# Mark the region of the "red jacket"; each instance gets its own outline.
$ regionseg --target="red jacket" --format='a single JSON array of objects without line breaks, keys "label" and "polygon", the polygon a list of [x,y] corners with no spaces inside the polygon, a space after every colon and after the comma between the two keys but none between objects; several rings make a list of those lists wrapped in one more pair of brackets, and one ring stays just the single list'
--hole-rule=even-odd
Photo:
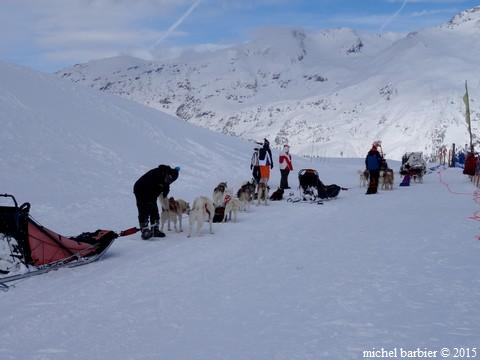
[{"label": "red jacket", "polygon": [[280,169],[284,170],[288,169],[290,171],[294,170],[293,169],[292,160],[291,155],[285,152],[282,152],[279,157]]}]

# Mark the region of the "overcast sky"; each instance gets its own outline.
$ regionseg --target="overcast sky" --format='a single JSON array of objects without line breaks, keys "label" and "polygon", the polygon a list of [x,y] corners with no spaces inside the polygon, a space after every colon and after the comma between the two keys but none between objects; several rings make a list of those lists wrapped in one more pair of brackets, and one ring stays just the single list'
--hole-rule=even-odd
[{"label": "overcast sky", "polygon": [[302,28],[306,30],[341,27],[369,30],[374,32],[395,31],[405,32],[443,23],[462,10],[480,5],[480,1],[446,0],[0,0],[0,60],[24,65],[41,71],[52,72],[71,65],[95,59],[125,54],[150,59],[173,54],[186,48],[208,49],[248,40],[254,29],[261,27],[282,26]]}]

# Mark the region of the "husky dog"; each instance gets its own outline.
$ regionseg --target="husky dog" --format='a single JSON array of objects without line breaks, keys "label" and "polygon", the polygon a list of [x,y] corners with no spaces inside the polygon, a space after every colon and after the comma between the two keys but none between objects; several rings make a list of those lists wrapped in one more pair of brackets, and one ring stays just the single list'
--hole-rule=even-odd
[{"label": "husky dog", "polygon": [[284,189],[279,187],[276,191],[274,191],[270,197],[270,200],[275,201],[279,201],[283,199],[284,191]]},{"label": "husky dog", "polygon": [[384,171],[381,177],[382,179],[382,183],[381,188],[385,190],[393,190],[394,178],[394,173],[392,169],[388,169]]},{"label": "husky dog", "polygon": [[249,207],[250,203],[253,199],[256,187],[254,182],[252,181],[253,182],[248,182],[242,185],[240,189],[238,190],[237,195],[237,196],[240,201],[242,205],[242,209],[243,211],[247,211]]},{"label": "husky dog", "polygon": [[237,198],[235,198],[230,194],[227,193],[225,196],[224,201],[225,206],[224,217],[222,221],[223,222],[227,221],[228,216],[231,221],[232,217],[232,212],[233,214],[233,222],[236,222],[237,218],[237,212],[241,210],[242,206],[242,202]]},{"label": "husky dog", "polygon": [[260,182],[258,185],[257,190],[258,188],[257,201],[257,206],[260,205],[261,201],[264,201],[264,205],[268,205],[268,192],[269,190],[267,184],[263,182]]},{"label": "husky dog", "polygon": [[421,172],[417,172],[419,173],[413,173],[412,177],[415,184],[416,183],[423,183],[423,173]]},{"label": "husky dog", "polygon": [[369,179],[369,171],[365,169],[366,170],[358,170],[358,172],[360,180],[360,185],[361,187],[365,187],[368,185]]},{"label": "husky dog", "polygon": [[223,207],[225,206],[224,201],[225,193],[227,189],[227,183],[225,182],[221,182],[215,188],[213,192],[213,204],[215,208],[219,207]]},{"label": "husky dog", "polygon": [[187,236],[191,238],[194,224],[196,223],[196,232],[198,236],[204,222],[208,220],[209,222],[209,230],[212,235],[213,233],[212,225],[215,209],[212,200],[204,196],[200,196],[195,199],[189,213],[189,232]]},{"label": "husky dog", "polygon": [[[188,214],[189,210],[189,204],[185,201],[181,199],[176,200],[172,197],[170,197],[167,202],[167,206],[165,206],[165,200],[161,200],[162,205],[161,222],[161,231],[163,231],[164,226],[166,222],[168,223],[167,227],[168,231],[171,231],[170,223],[173,222],[174,226],[175,232],[183,232],[182,223],[182,218],[183,214]],[[177,231],[177,219],[179,223],[179,228]]]}]

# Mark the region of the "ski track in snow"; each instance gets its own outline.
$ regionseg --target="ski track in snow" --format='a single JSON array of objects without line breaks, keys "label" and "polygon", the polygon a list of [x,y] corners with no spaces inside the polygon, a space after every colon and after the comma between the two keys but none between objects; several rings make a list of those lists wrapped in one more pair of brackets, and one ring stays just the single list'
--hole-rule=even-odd
[{"label": "ski track in snow", "polygon": [[[250,212],[239,214],[237,223],[214,224],[215,235],[209,235],[206,224],[200,236],[187,239],[185,235],[171,232],[162,240],[142,241],[136,236],[117,240],[102,261],[74,269],[63,269],[17,283],[8,293],[1,294],[0,355],[2,359],[316,359],[359,359],[364,349],[393,347],[439,349],[445,346],[475,346],[480,328],[478,264],[479,242],[474,239],[479,225],[468,218],[478,207],[470,197],[451,194],[439,181],[437,173],[427,175],[424,183],[367,196],[350,175],[350,190],[341,192],[339,198],[321,205],[280,202],[251,207]],[[444,171],[443,178],[457,191],[473,192],[473,187],[459,170]],[[352,173],[350,164],[345,168],[340,160],[334,167]]]}]

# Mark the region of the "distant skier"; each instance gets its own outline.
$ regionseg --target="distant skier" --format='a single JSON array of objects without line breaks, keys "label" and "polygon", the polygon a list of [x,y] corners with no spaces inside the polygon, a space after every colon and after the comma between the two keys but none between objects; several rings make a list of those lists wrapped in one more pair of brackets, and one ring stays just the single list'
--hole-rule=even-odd
[{"label": "distant skier", "polygon": [[165,237],[165,234],[159,230],[159,221],[160,217],[157,202],[158,197],[162,194],[166,199],[170,189],[170,185],[178,178],[180,167],[172,168],[166,165],[160,165],[156,168],[152,169],[140,177],[134,184],[134,193],[136,198],[136,202],[138,210],[138,219],[141,231],[141,236],[143,240],[153,237]]},{"label": "distant skier", "polygon": [[291,156],[289,152],[290,148],[289,145],[285,144],[283,148],[283,152],[280,154],[279,159],[281,177],[280,186],[281,189],[290,189],[289,185],[288,184],[288,178],[289,172],[293,170],[292,160]]},{"label": "distant skier", "polygon": [[380,168],[382,161],[382,157],[378,151],[376,144],[373,144],[371,149],[368,153],[365,160],[366,168],[369,172],[370,176],[369,175],[370,180],[366,195],[367,194],[373,194],[377,193],[380,173]]}]

